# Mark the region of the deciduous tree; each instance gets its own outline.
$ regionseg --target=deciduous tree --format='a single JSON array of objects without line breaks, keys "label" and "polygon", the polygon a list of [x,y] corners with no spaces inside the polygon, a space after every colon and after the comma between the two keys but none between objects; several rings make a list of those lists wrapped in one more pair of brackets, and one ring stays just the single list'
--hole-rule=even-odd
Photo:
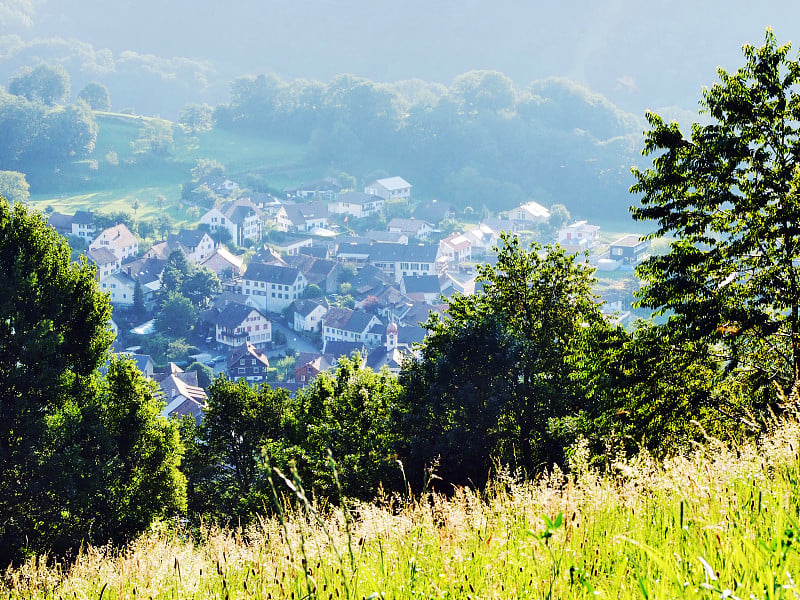
[{"label": "deciduous tree", "polygon": [[674,239],[665,255],[648,258],[637,271],[646,284],[639,295],[639,304],[668,315],[668,327],[693,339],[714,342],[731,370],[742,365],[740,373],[756,381],[758,387],[774,382],[797,394],[800,365],[800,268],[797,262],[800,249],[800,63],[790,56],[790,45],[779,46],[772,31],[768,29],[763,47],[744,46],[745,65],[732,74],[719,68],[719,82],[704,92],[701,106],[712,123],[693,125],[690,136],[684,136],[676,123],[665,123],[657,114],[647,114],[651,129],[646,134],[643,154],[654,157],[651,169],[633,170],[638,182],[630,189],[641,196],[641,205],[631,209],[635,219],[657,224],[651,237],[668,235]]}]

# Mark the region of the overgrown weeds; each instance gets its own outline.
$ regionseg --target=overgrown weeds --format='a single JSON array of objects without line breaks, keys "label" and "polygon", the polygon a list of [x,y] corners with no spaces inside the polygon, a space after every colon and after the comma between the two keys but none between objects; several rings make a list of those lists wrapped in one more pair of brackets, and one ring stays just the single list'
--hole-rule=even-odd
[{"label": "overgrown weeds", "polygon": [[206,528],[200,540],[174,534],[174,530],[156,529],[123,549],[85,548],[71,565],[47,565],[44,557],[6,572],[1,593],[12,598],[285,598],[525,597],[554,598],[598,596],[659,598],[676,597],[757,598],[797,597],[800,491],[800,427],[795,419],[779,423],[761,443],[730,448],[709,439],[690,453],[659,463],[644,455],[619,461],[604,474],[577,468],[578,477],[553,469],[537,482],[526,482],[505,471],[483,491],[459,488],[446,496],[432,491],[420,496],[389,497],[371,504],[343,501],[337,506],[319,506],[292,473],[274,477],[275,518],[265,518],[248,530]]}]

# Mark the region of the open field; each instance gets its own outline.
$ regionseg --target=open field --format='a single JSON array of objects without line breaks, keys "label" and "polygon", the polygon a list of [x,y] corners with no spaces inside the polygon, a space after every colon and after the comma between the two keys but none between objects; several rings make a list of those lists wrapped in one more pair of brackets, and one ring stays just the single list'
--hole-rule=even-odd
[{"label": "open field", "polygon": [[[123,210],[133,213],[132,202],[138,198],[139,208],[134,215],[138,218],[150,218],[167,211],[177,224],[193,220],[179,204],[182,184],[191,180],[190,171],[198,158],[214,159],[224,165],[231,177],[256,171],[262,183],[279,189],[306,180],[317,172],[314,166],[307,164],[307,152],[305,146],[257,136],[218,130],[202,133],[196,136],[188,136],[178,128],[173,128],[173,149],[169,155],[156,155],[134,151],[134,144],[144,126],[153,119],[131,115],[102,113],[97,116],[99,130],[95,150],[91,159],[80,161],[54,179],[52,184],[32,188],[31,203],[40,210],[50,206],[56,211],[70,213],[80,209],[91,209],[103,212]],[[156,201],[158,194],[167,198],[162,207]]]},{"label": "open field", "polygon": [[[485,494],[460,488],[448,497],[433,493],[411,498],[385,498],[373,505],[347,505],[347,511],[323,508],[296,499],[291,508],[284,494],[282,518],[269,517],[252,531],[205,530],[197,539],[166,529],[150,532],[126,549],[86,548],[72,565],[51,566],[32,560],[18,569],[7,571],[0,592],[9,598],[311,598],[590,598],[797,598],[800,569],[799,541],[800,426],[794,420],[779,424],[759,445],[729,448],[712,439],[692,453],[659,465],[644,457],[618,463],[605,474],[587,470],[580,446],[575,454],[572,476],[557,471],[535,483],[524,483],[508,474],[499,474]],[[276,476],[278,489],[289,490]]]}]

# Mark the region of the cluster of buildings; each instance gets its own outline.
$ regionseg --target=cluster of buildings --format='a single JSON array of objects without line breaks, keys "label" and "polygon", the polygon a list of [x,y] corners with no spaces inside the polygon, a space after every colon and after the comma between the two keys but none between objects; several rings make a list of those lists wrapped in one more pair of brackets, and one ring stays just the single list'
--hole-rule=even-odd
[{"label": "cluster of buildings", "polygon": [[[336,365],[337,357],[359,353],[368,367],[399,373],[403,360],[425,336],[424,326],[431,313],[443,314],[448,295],[474,293],[477,287],[474,262],[490,260],[502,230],[518,231],[549,222],[549,209],[530,201],[498,217],[444,237],[438,228],[442,221],[455,217],[450,204],[434,200],[418,204],[407,218],[389,219],[386,229],[355,235],[346,224],[380,213],[387,202],[408,202],[413,187],[400,176],[373,181],[361,191],[341,191],[335,181],[326,180],[292,190],[290,199],[282,201],[268,195],[242,196],[202,214],[198,229],[182,229],[140,253],[137,238],[123,223],[95,232],[93,214],[81,210],[72,215],[51,214],[50,223],[61,232],[81,237],[88,242],[87,259],[96,265],[98,282],[116,308],[132,308],[138,293],[146,310],[153,310],[168,256],[179,249],[189,262],[213,270],[223,282],[223,290],[200,315],[196,329],[208,347],[207,361],[234,379],[243,378],[252,383],[273,382],[276,370],[270,367],[268,353],[276,349],[276,329],[297,333],[308,343],[313,342],[314,352],[307,347],[296,355],[294,375],[281,385],[303,387],[316,375]],[[160,384],[167,404],[165,414],[199,414],[206,399],[195,372],[188,373],[172,363],[163,374],[155,374],[149,358],[134,354],[142,369]],[[591,251],[599,245],[599,227],[580,220],[558,230],[558,242],[572,251]],[[635,262],[646,248],[633,235],[611,246],[606,260],[612,263]],[[235,246],[249,245],[252,249],[247,263],[221,243],[222,239]],[[284,233],[279,243],[264,244],[264,233],[268,228]]]}]

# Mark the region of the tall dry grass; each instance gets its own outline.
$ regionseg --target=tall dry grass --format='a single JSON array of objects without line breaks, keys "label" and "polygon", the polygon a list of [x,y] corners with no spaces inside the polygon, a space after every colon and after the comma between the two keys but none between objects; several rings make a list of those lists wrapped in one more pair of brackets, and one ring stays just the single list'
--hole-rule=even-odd
[{"label": "tall dry grass", "polygon": [[645,455],[620,460],[604,474],[588,470],[585,449],[577,447],[570,476],[554,469],[536,482],[523,482],[510,473],[500,472],[484,492],[458,488],[447,495],[433,492],[416,498],[382,497],[372,504],[353,503],[324,510],[304,498],[301,483],[288,477],[294,493],[280,479],[282,517],[265,518],[247,531],[209,528],[197,540],[171,528],[158,527],[123,549],[85,548],[71,565],[52,565],[43,557],[6,572],[1,593],[10,598],[370,598],[451,597],[496,598],[637,597],[796,598],[800,559],[797,548],[800,471],[800,427],[795,419],[779,422],[761,442],[732,448],[711,439],[688,453],[659,464]]}]

